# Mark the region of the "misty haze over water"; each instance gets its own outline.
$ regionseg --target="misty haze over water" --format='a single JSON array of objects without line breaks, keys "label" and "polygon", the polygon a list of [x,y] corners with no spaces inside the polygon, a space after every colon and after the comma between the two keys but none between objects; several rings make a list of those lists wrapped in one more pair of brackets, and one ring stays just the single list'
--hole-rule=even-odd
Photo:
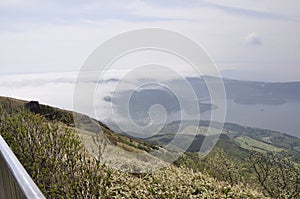
[{"label": "misty haze over water", "polygon": [[[77,73],[61,73],[59,74],[42,74],[20,75],[15,75],[1,76],[0,83],[0,95],[28,100],[36,100],[42,103],[66,109],[72,110],[73,94],[74,84]],[[274,130],[300,137],[300,124],[299,120],[300,116],[300,100],[288,100],[284,103],[278,104],[238,104],[232,99],[227,99],[227,109],[226,122],[235,123],[247,126]],[[103,116],[96,119],[104,120],[105,121],[109,115],[107,108],[110,103],[102,99],[100,104],[97,115]],[[117,81],[107,81],[103,86],[103,96],[110,92],[117,83]],[[203,120],[209,119],[210,115],[210,111],[205,111],[200,114]],[[90,111],[86,111],[86,114],[91,115]]]}]

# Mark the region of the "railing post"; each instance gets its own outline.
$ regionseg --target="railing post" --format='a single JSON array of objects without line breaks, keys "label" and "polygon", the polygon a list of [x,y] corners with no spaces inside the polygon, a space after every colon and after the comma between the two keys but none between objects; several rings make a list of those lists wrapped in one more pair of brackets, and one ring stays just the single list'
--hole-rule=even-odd
[{"label": "railing post", "polygon": [[27,172],[11,150],[0,134],[0,199],[45,199],[44,195],[42,193]]}]

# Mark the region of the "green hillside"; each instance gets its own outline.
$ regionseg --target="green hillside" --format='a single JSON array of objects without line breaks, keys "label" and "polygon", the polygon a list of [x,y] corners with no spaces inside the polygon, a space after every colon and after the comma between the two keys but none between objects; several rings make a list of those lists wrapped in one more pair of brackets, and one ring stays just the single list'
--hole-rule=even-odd
[{"label": "green hillside", "polygon": [[[271,142],[265,141],[265,135],[256,139],[237,130],[231,133],[229,129],[221,135],[214,150],[203,159],[197,153],[204,135],[198,134],[188,150],[172,165],[167,164],[165,157],[173,153],[163,146],[172,139],[173,133],[157,135],[148,140],[137,140],[124,134],[116,133],[104,124],[84,115],[39,104],[38,102],[29,102],[8,98],[0,97],[0,132],[21,162],[47,198],[197,198],[265,198],[277,196],[279,198],[298,197],[299,193],[298,181],[300,168],[294,163],[288,164],[286,158],[280,159],[279,163],[290,167],[283,173],[290,177],[285,189],[277,185],[275,181],[266,177],[265,183],[260,183],[256,180],[255,173],[246,160],[251,156],[254,163],[261,161],[258,157],[266,157],[266,164],[269,160],[274,166],[276,162],[271,160],[268,155],[262,156],[257,154],[261,151],[251,149],[262,148],[269,151],[283,152],[290,152],[293,158],[297,161],[297,140],[292,141],[283,134],[274,133],[277,137],[281,137],[287,142],[276,142],[277,138],[270,137]],[[161,168],[144,174],[155,162]],[[279,188],[273,188],[271,193],[268,189],[274,185]],[[182,139],[190,141],[191,137],[187,136]],[[79,125],[74,125],[75,120],[80,120]],[[271,136],[267,132],[266,136]],[[288,143],[293,144],[288,147]],[[287,188],[290,192],[285,192]]]},{"label": "green hillside", "polygon": [[[230,155],[228,156],[239,157],[237,151],[241,151],[243,148],[247,151],[272,152],[282,152],[286,153],[291,157],[293,161],[300,163],[300,153],[299,149],[300,143],[300,139],[296,137],[283,133],[266,129],[262,129],[242,126],[237,124],[225,123],[221,135],[217,135],[212,132],[219,132],[212,127],[210,127],[211,135],[204,135],[207,131],[209,123],[208,121],[199,121],[198,132],[196,136],[189,134],[187,129],[195,128],[194,121],[182,121],[181,124],[183,127],[177,132],[178,127],[180,122],[173,122],[169,124],[160,132],[156,135],[152,137],[145,139],[147,142],[160,145],[167,145],[174,136],[178,136],[182,136],[186,143],[191,143],[191,144],[187,151],[190,152],[198,152],[202,144],[205,137],[212,141],[215,137],[219,137],[218,141],[216,146],[220,148]],[[218,124],[214,124],[213,126],[218,126]],[[244,159],[244,156],[241,156],[241,159]]]},{"label": "green hillside", "polygon": [[271,151],[279,152],[285,150],[281,148],[278,148],[270,144],[263,142],[257,140],[246,136],[241,136],[236,138],[235,139],[235,140],[238,144],[241,147],[248,150],[252,150],[257,151],[262,153],[266,152]]}]

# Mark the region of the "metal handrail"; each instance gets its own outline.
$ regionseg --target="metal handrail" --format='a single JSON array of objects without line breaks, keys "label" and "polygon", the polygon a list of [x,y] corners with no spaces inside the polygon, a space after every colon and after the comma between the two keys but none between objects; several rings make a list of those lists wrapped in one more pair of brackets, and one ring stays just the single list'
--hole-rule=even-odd
[{"label": "metal handrail", "polygon": [[15,155],[11,150],[0,134],[0,199],[20,198],[29,199],[45,199],[45,197],[37,186],[24,168]]}]

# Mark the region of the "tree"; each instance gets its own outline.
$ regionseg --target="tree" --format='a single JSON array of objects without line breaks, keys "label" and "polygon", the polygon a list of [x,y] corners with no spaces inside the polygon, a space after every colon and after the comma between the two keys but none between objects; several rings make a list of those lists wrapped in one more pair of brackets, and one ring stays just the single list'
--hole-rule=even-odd
[{"label": "tree", "polygon": [[252,153],[249,159],[252,166],[254,170],[259,183],[265,191],[270,197],[277,198],[295,198],[300,197],[300,168],[299,164],[292,162],[288,156],[284,153],[269,152],[267,153],[252,152]]},{"label": "tree", "polygon": [[220,180],[228,182],[232,185],[238,184],[244,182],[242,172],[243,168],[239,162],[234,162],[227,157],[226,156],[225,152],[221,149],[217,149],[212,157],[208,158],[207,161],[208,164],[206,169],[211,175]]}]

